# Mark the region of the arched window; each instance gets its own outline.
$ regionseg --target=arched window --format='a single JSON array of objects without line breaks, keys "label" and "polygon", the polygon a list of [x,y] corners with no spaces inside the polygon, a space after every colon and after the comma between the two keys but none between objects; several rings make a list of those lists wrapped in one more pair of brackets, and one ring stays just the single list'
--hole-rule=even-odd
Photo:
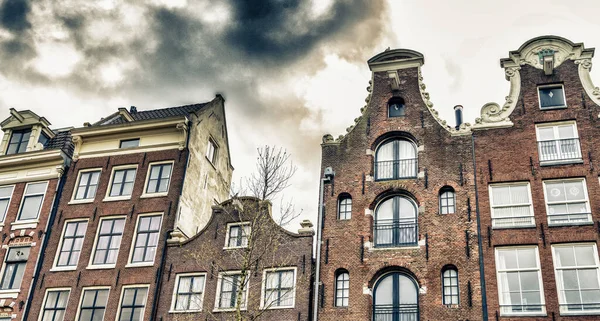
[{"label": "arched window", "polygon": [[349,304],[349,274],[347,270],[340,269],[336,273],[335,296],[335,307],[347,307]]},{"label": "arched window", "polygon": [[404,196],[398,195],[389,198],[380,203],[377,207],[375,214],[374,233],[375,247],[388,247],[411,246],[416,245],[418,240],[417,207],[413,200]]},{"label": "arched window", "polygon": [[418,287],[416,281],[411,277],[403,273],[397,272],[387,274],[376,282],[374,289],[374,321],[405,321],[419,320],[418,293]]},{"label": "arched window", "polygon": [[440,214],[451,214],[455,213],[456,208],[455,205],[455,193],[453,188],[449,186],[445,186],[440,190],[439,197],[440,210]]},{"label": "arched window", "polygon": [[393,139],[384,142],[377,149],[375,157],[375,179],[378,180],[392,179],[409,178],[413,178],[417,176],[417,149],[415,144],[411,141],[404,139]]},{"label": "arched window", "polygon": [[343,220],[347,220],[351,218],[352,206],[352,199],[350,195],[348,194],[343,194],[339,196],[338,205],[338,219]]},{"label": "arched window", "polygon": [[404,99],[403,99],[399,97],[396,97],[391,99],[388,103],[388,117],[398,117],[405,116],[405,104]]},{"label": "arched window", "polygon": [[452,266],[446,266],[442,271],[442,285],[443,305],[455,305],[459,304],[459,295],[458,276],[458,272],[456,267]]}]

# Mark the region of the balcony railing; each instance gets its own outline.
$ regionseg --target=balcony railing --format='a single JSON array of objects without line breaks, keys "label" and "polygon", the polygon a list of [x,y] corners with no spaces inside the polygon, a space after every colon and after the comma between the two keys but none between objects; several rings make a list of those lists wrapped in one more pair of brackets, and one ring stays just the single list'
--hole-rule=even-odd
[{"label": "balcony railing", "polygon": [[412,159],[407,159],[387,161],[379,161],[375,162],[375,180],[399,179],[410,178],[416,178],[418,173],[417,168],[417,157]]},{"label": "balcony railing", "polygon": [[592,223],[592,218],[591,213],[571,213],[567,214],[552,214],[548,215],[548,225],[562,225],[579,224]]},{"label": "balcony railing", "polygon": [[526,305],[500,305],[500,310],[502,314],[507,314],[505,315],[514,314],[531,314],[544,313],[545,311],[545,306],[540,304],[541,305],[533,305],[530,304]]},{"label": "balcony railing", "polygon": [[572,138],[568,139],[564,139],[543,141],[539,141],[538,144],[540,162],[569,161],[577,161],[582,160],[582,158],[579,140],[578,138]]},{"label": "balcony railing", "polygon": [[392,247],[413,246],[418,244],[418,224],[415,222],[409,222],[397,220],[377,220],[374,225],[375,243],[375,247]]},{"label": "balcony railing", "polygon": [[531,215],[527,216],[518,216],[508,217],[492,218],[492,226],[495,228],[513,228],[524,227],[535,226],[534,216]]},{"label": "balcony railing", "polygon": [[401,304],[396,306],[386,305],[379,305],[374,307],[374,314],[373,321],[419,321],[419,310],[418,305],[414,304]]}]

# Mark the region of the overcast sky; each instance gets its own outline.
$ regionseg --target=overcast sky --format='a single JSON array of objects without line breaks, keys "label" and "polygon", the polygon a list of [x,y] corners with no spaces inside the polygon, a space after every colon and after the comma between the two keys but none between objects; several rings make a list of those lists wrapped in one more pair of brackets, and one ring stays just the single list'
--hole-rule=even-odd
[{"label": "overcast sky", "polygon": [[[235,182],[252,172],[257,146],[276,145],[288,149],[298,169],[293,185],[286,193],[303,211],[303,217],[315,222],[317,210],[321,136],[329,132],[336,138],[361,114],[370,74],[365,60],[387,48],[409,48],[425,54],[423,74],[434,107],[453,125],[452,106],[462,104],[465,108],[465,120],[472,123],[484,104],[491,101],[502,103],[510,88],[498,61],[531,37],[549,34],[562,36],[590,47],[600,46],[599,1],[528,1],[516,3],[491,1],[308,0],[221,0],[217,1],[155,0],[150,1],[82,0],[0,0],[0,115],[8,116],[8,108],[30,109],[47,118],[55,128],[81,125],[85,122],[93,122],[123,106],[137,106],[139,111],[209,101],[219,92],[225,97],[230,143]],[[596,84],[600,83],[600,66],[591,71]]]}]

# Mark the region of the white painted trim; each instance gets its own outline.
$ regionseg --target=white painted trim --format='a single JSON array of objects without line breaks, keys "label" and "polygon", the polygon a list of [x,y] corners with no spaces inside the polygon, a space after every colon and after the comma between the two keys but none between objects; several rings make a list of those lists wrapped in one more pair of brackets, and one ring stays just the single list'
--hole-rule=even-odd
[{"label": "white painted trim", "polygon": [[[156,255],[158,251],[160,244],[160,238],[162,230],[162,226],[164,222],[163,218],[164,218],[163,212],[154,212],[150,213],[138,214],[135,225],[133,233],[132,241],[129,253],[126,267],[134,267],[153,266],[155,261]],[[141,217],[151,217],[153,216],[160,216],[161,219],[158,234],[157,245],[152,262],[144,262],[132,263],[133,255],[135,247],[136,242],[138,237],[138,228]]]},{"label": "white painted trim", "polygon": [[10,195],[6,210],[3,214],[4,215],[0,214],[2,218],[0,221],[0,224],[4,225],[5,219],[11,204],[12,204],[13,199],[12,195],[13,196],[15,185],[13,184],[9,185],[6,185],[0,186],[0,190],[2,188],[6,188],[10,187],[11,189]]},{"label": "white painted trim", "polygon": [[[89,287],[84,287],[81,289],[80,298],[77,309],[75,320],[79,320],[79,316],[80,316],[83,299],[86,290],[108,290],[107,301],[104,305],[108,308],[108,302],[110,298],[110,296],[111,286],[91,286]],[[107,309],[105,309],[102,321],[105,319],[106,315],[106,311]]]},{"label": "white painted trim", "polygon": [[[127,200],[131,199],[135,186],[137,175],[138,168],[138,164],[130,164],[128,165],[123,165],[113,166],[111,170],[110,178],[109,182],[107,186],[106,193],[103,202],[108,201],[112,201]],[[135,169],[135,174],[134,174],[132,190],[131,195],[113,196],[111,197],[110,195],[115,174],[115,171],[120,170],[125,170],[128,169]]]},{"label": "white painted trim", "polygon": [[[16,220],[12,223],[13,225],[16,223],[31,223],[35,221],[36,222],[36,224],[39,219],[44,203],[49,183],[48,181],[37,181],[33,182],[30,182],[26,184],[21,200],[17,214]],[[22,207],[26,196],[36,196],[38,195],[42,195],[42,200],[41,200],[39,209],[37,215],[35,219],[24,220],[20,220],[19,217],[21,214]],[[27,194],[26,194],[28,186],[32,184],[37,184],[39,183],[45,183],[44,191],[43,193]]]},{"label": "white painted trim", "polygon": [[[521,182],[498,183],[488,184],[488,190],[490,209],[490,216],[492,220],[492,229],[500,228],[498,229],[520,228],[525,228],[535,226],[535,215],[533,206],[533,202],[531,190],[531,185],[529,181],[519,181]],[[526,185],[528,193],[530,211],[533,222],[531,225],[527,225],[506,227],[498,227],[494,226],[494,208],[493,195],[492,191],[493,187],[508,186],[519,186],[521,185]],[[509,206],[519,206],[519,204],[512,204]],[[520,205],[525,205],[524,203]]]},{"label": "white painted trim", "polygon": [[[28,257],[31,255],[31,249],[35,246],[32,244],[28,244],[30,245],[19,245],[7,246],[6,249],[4,257],[2,261],[2,266],[0,270],[0,282],[3,279],[6,266],[6,260],[10,250],[14,248],[29,248],[30,253],[29,254],[25,264],[26,264],[32,260]],[[17,293],[17,295],[20,291],[21,286],[25,275],[24,274],[22,278],[18,288],[14,289],[8,289],[0,290],[0,297],[4,297],[2,295],[6,293]]]},{"label": "white painted trim", "polygon": [[[565,91],[564,86],[562,83],[555,83],[553,84],[538,85],[537,87],[538,101],[538,106],[539,110],[543,111],[550,110],[559,109],[563,109],[568,107],[567,104]],[[555,106],[546,108],[542,108],[540,93],[540,89],[551,88],[555,88],[557,87],[561,87],[563,93],[564,105],[560,106]]]},{"label": "white painted trim", "polygon": [[[297,284],[297,267],[293,266],[294,267],[286,267],[268,268],[263,270],[261,289],[260,309],[276,310],[277,309],[291,309],[295,308],[295,304]],[[269,272],[277,272],[280,271],[293,271],[293,283],[292,302],[292,306],[277,306],[265,307],[265,302],[266,282],[267,278],[266,277]]]},{"label": "white painted trim", "polygon": [[114,215],[110,216],[106,216],[99,219],[92,249],[88,264],[87,269],[107,269],[115,267],[118,260],[119,255],[122,244],[122,236],[119,245],[119,249],[117,253],[117,259],[114,264],[105,264],[97,265],[93,264],[93,260],[96,252],[97,243],[99,238],[99,235],[102,224],[103,221],[109,219],[117,219],[121,218],[125,219],[124,226],[123,234],[125,233],[125,229],[127,224],[127,215]]},{"label": "white painted trim", "polygon": [[[238,275],[242,276],[242,271],[238,270],[236,271],[225,271],[219,272],[218,277],[216,295],[214,303],[215,307],[214,306],[213,312],[228,312],[235,311],[235,307],[231,308],[219,308],[219,300],[221,292],[221,286],[223,276]],[[249,275],[247,275],[246,280],[246,298],[239,310],[245,311],[247,308],[250,284]]]},{"label": "white painted trim", "polygon": [[[162,197],[167,196],[170,189],[170,186],[173,178],[174,160],[169,160],[165,161],[161,161],[153,162],[149,163],[143,187],[141,198]],[[165,192],[151,193],[147,193],[148,185],[152,168],[152,166],[161,165],[165,164],[171,164],[171,170],[169,174],[169,183],[167,186],[167,191]]]},{"label": "white painted trim", "polygon": [[69,306],[69,301],[71,292],[71,288],[63,287],[61,288],[47,288],[44,295],[41,308],[40,309],[39,314],[38,321],[42,321],[43,320],[44,312],[44,307],[46,306],[46,302],[49,292],[55,292],[68,291],[67,300],[67,309]]},{"label": "white painted trim", "polygon": [[226,227],[226,231],[225,242],[223,249],[226,250],[232,249],[247,248],[247,246],[229,246],[229,239],[230,231],[231,227],[249,225],[250,229],[248,237],[249,239],[252,232],[251,222],[237,222],[233,223],[228,223]]},{"label": "white painted trim", "polygon": [[[549,183],[556,182],[566,182],[571,181],[582,182],[583,188],[583,192],[585,197],[586,209],[591,218],[591,209],[590,204],[587,187],[587,183],[585,177],[580,178],[575,178],[553,179],[543,180],[543,189],[545,204],[546,213],[548,226],[565,226],[587,224],[594,224],[593,220],[584,223],[584,222],[574,224],[572,223],[551,224],[550,219],[551,215],[549,213],[548,201],[548,197],[546,187],[546,183],[551,182]],[[569,203],[567,200],[565,203]]]},{"label": "white painted trim", "polygon": [[[77,175],[75,188],[74,189],[70,200],[68,204],[74,204],[89,203],[94,201],[98,193],[98,187],[100,186],[100,182],[103,168],[99,167],[95,167],[97,168],[88,168],[79,170]],[[93,198],[86,198],[78,200],[74,199],[80,186],[81,181],[81,175],[84,173],[97,172],[95,171],[99,171],[100,173],[98,178],[98,182],[97,186],[96,191]]]},{"label": "white painted trim", "polygon": [[[76,219],[69,219],[64,221],[63,227],[56,252],[52,267],[50,271],[65,271],[76,270],[79,263],[79,257],[75,266],[70,266],[58,267],[57,265],[60,254],[64,240],[64,236],[66,231],[67,224],[70,223],[81,222],[85,222],[89,224],[89,218],[80,218]],[[86,225],[84,236],[82,240],[82,249],[80,249],[80,256],[82,251],[85,240],[85,236],[87,235],[87,230],[88,226]]]},{"label": "white painted trim", "polygon": [[[207,272],[188,272],[186,273],[180,273],[176,274],[174,285],[174,289],[172,294],[171,301],[170,309],[167,313],[180,313],[199,312],[203,311],[204,297],[206,290],[206,282]],[[194,277],[196,276],[203,276],[204,278],[203,290],[201,296],[200,303],[201,301],[201,309],[197,310],[180,310],[182,311],[175,310],[176,304],[176,299],[178,292],[179,282],[181,277]]]},{"label": "white painted trim", "polygon": [[144,310],[142,314],[140,315],[141,319],[138,321],[142,321],[145,320],[144,316],[145,316],[148,304],[148,296],[150,291],[149,290],[150,285],[148,284],[132,284],[130,285],[123,285],[121,288],[121,293],[119,298],[119,302],[117,308],[117,312],[115,320],[119,320],[122,307],[122,303],[124,295],[124,293],[126,289],[135,288],[145,288],[147,289],[146,298],[144,306]]}]

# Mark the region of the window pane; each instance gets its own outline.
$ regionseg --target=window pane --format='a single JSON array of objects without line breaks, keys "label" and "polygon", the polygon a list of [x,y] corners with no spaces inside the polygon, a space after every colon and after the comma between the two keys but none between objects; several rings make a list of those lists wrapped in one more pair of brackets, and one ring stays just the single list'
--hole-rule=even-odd
[{"label": "window pane", "polygon": [[539,93],[541,108],[561,107],[566,105],[565,103],[563,91],[562,86],[558,86],[554,87],[547,87],[539,88]]}]

